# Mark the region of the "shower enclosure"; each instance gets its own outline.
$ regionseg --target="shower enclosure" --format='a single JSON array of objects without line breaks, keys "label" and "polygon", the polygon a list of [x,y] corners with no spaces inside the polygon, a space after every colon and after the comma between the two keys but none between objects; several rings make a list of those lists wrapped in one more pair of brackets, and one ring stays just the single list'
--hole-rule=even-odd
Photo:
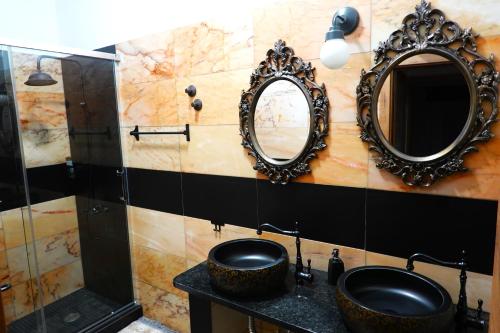
[{"label": "shower enclosure", "polygon": [[114,332],[141,315],[141,308],[134,301],[126,209],[126,181],[122,160],[115,78],[115,55],[98,52],[88,52],[82,55],[58,53],[0,45],[0,293],[2,305],[0,313],[0,332],[17,333],[44,332]]}]

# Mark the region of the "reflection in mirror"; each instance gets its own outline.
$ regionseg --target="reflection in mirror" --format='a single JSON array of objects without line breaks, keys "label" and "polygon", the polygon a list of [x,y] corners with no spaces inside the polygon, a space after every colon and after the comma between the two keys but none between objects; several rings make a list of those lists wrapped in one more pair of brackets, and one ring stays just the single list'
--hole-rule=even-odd
[{"label": "reflection in mirror", "polygon": [[377,116],[380,128],[387,141],[396,149],[405,154],[415,157],[424,157],[441,152],[453,143],[463,130],[468,117],[470,106],[470,96],[467,82],[457,64],[439,55],[427,53],[413,56],[408,58],[396,66],[385,79],[377,101]]},{"label": "reflection in mirror", "polygon": [[281,79],[273,82],[264,89],[257,102],[255,110],[254,120],[255,132],[258,143],[265,155],[277,161],[287,161],[292,159],[302,152],[307,142],[309,136],[310,120],[310,112],[308,102],[304,94],[299,87],[290,81],[285,79]]}]

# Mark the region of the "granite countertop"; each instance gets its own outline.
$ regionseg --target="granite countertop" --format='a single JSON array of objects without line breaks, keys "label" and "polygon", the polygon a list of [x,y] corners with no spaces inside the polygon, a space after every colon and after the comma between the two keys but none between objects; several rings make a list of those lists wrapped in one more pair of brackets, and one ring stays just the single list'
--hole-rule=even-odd
[{"label": "granite countertop", "polygon": [[265,298],[253,299],[243,299],[225,295],[213,289],[209,281],[209,277],[206,263],[204,262],[192,268],[181,274],[174,279],[174,286],[191,294],[226,306],[241,312],[269,322],[298,333],[348,333],[340,314],[335,297],[336,288],[327,283],[327,272],[312,270],[315,279],[312,284],[306,283],[302,286],[296,286],[293,274],[295,267],[291,264],[284,288]]}]

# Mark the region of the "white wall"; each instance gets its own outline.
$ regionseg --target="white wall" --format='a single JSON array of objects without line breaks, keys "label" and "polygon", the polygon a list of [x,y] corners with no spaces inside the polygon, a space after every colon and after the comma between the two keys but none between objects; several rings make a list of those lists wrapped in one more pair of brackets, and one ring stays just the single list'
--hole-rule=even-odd
[{"label": "white wall", "polygon": [[10,40],[20,43],[31,43],[55,45],[59,45],[61,40],[56,15],[55,0],[0,0],[0,6],[2,13],[0,21],[0,37],[1,41]]},{"label": "white wall", "polygon": [[150,33],[162,31],[222,15],[250,15],[250,9],[266,2],[279,0],[252,0],[248,1],[234,0],[155,0],[0,0],[3,16],[0,22],[0,39],[6,38],[23,42],[43,43],[85,49],[94,49],[145,35]]}]

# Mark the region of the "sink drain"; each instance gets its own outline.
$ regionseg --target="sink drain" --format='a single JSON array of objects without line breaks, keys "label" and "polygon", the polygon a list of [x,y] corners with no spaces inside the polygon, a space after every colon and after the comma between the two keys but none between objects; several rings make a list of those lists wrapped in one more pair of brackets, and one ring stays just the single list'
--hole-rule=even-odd
[{"label": "sink drain", "polygon": [[65,319],[63,319],[65,323],[71,323],[79,319],[82,316],[77,312],[72,312],[74,313],[70,313],[63,318]]}]

